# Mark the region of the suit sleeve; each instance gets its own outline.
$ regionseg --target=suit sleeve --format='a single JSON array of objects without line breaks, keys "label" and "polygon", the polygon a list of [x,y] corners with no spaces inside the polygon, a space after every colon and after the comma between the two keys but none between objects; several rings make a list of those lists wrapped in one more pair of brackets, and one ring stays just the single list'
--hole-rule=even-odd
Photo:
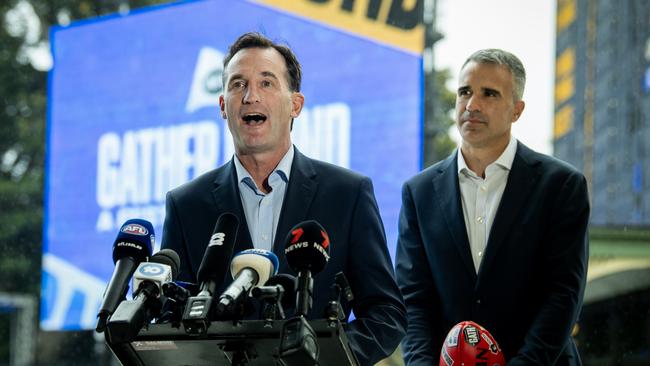
[{"label": "suit sleeve", "polygon": [[442,314],[432,279],[431,271],[425,251],[420,231],[420,223],[417,218],[413,197],[408,185],[404,185],[402,192],[402,206],[399,219],[399,233],[397,247],[397,260],[396,273],[398,283],[404,297],[408,318],[408,331],[402,343],[402,351],[406,365],[438,365],[438,354],[440,347],[432,336],[441,326],[437,314]]},{"label": "suit sleeve", "polygon": [[350,229],[348,261],[346,273],[355,297],[352,306],[356,319],[350,323],[346,331],[352,349],[361,365],[372,365],[391,354],[395,350],[406,331],[406,314],[402,297],[395,281],[392,263],[387,248],[384,230],[370,180],[365,178],[361,183],[352,218]]},{"label": "suit sleeve", "polygon": [[196,282],[196,276],[191,270],[189,264],[190,263],[185,241],[183,239],[182,230],[173,196],[171,192],[168,192],[166,198],[166,213],[164,222],[161,249],[173,249],[180,256],[180,269],[177,278],[178,281]]},{"label": "suit sleeve", "polygon": [[549,227],[541,243],[548,248],[542,260],[542,267],[547,280],[544,287],[540,290],[547,294],[525,338],[523,347],[519,351],[516,357],[508,361],[508,365],[553,365],[567,345],[566,339],[570,339],[571,331],[577,319],[582,303],[586,281],[588,253],[588,223],[590,210],[586,180],[579,172],[572,172],[565,180],[554,202]]}]

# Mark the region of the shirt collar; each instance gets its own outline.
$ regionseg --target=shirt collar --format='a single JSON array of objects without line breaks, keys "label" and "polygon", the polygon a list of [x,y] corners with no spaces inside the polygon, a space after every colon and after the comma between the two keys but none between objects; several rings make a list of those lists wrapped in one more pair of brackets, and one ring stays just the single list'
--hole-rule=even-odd
[{"label": "shirt collar", "polygon": [[[288,182],[295,152],[292,144],[289,149],[285,154],[271,174],[277,173],[285,182]],[[235,165],[238,182],[242,182],[246,183],[247,181],[254,182],[250,174],[242,164],[237,156],[235,155],[233,160]]]},{"label": "shirt collar", "polygon": [[[500,166],[507,170],[511,170],[513,161],[516,154],[517,145],[517,141],[515,137],[511,134],[509,142],[505,149],[496,161],[489,165],[495,164]],[[458,173],[465,171],[470,171],[469,167],[468,167],[461,151],[460,147],[458,147],[457,158]]]}]

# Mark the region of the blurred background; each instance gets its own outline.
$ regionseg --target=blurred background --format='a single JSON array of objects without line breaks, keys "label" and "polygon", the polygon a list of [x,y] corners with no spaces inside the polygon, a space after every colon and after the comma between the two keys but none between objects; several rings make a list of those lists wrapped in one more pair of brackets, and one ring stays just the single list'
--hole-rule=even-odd
[{"label": "blurred background", "polygon": [[[313,0],[205,1],[175,2],[156,0],[5,0],[0,3],[0,327],[0,365],[117,365],[102,337],[93,332],[73,305],[59,319],[54,316],[61,292],[59,258],[93,268],[70,278],[90,288],[84,296],[101,292],[113,265],[110,254],[112,240],[125,215],[159,217],[161,198],[150,205],[107,206],[111,191],[94,191],[102,182],[93,176],[90,201],[82,188],[72,185],[88,168],[84,155],[97,165],[101,154],[90,150],[116,136],[125,144],[137,119],[111,121],[123,115],[152,116],[160,120],[141,125],[153,130],[169,116],[170,134],[182,131],[181,120],[212,121],[216,100],[218,86],[202,97],[193,94],[201,65],[245,30],[261,31],[274,39],[287,39],[304,65],[307,106],[315,106],[303,120],[311,130],[293,131],[299,147],[311,155],[362,171],[378,182],[378,195],[392,253],[399,197],[394,194],[406,177],[446,157],[456,146],[457,137],[451,114],[454,105],[456,77],[465,57],[480,48],[504,48],[521,57],[529,76],[525,92],[526,110],[514,127],[514,135],[528,146],[572,163],[588,177],[592,205],[589,274],[583,310],[574,332],[585,365],[649,365],[650,361],[650,101],[650,2],[646,0],[469,1],[437,0]],[[192,42],[178,38],[178,28],[203,35],[209,50],[187,46],[189,51],[205,50],[184,60],[185,48],[166,50],[177,57],[163,80],[152,71],[159,63],[138,64],[163,43],[146,38],[151,32],[184,45]],[[114,77],[124,69],[153,86],[155,100],[183,92],[181,112],[162,113],[174,102],[145,105],[117,104],[131,95],[130,84]],[[195,161],[195,166],[163,186],[169,188],[227,159],[231,151],[220,122],[192,125],[192,131],[209,130],[220,136],[219,161]],[[399,173],[377,176],[372,157],[360,155],[353,146],[378,142],[404,166]],[[307,144],[324,115],[339,123],[329,150]],[[190,24],[203,22],[191,13],[192,8],[219,9],[203,14],[225,29],[222,34]],[[93,216],[89,229],[102,233],[91,243],[77,217]],[[374,110],[383,116],[377,125],[363,122]],[[403,365],[398,351],[381,365]],[[310,43],[329,53],[312,57]],[[92,141],[91,146],[75,145],[76,139]],[[296,26],[304,27],[304,33],[291,35]],[[111,95],[109,86],[124,92]],[[339,141],[348,138],[349,149]],[[176,80],[190,81],[187,88]]]}]

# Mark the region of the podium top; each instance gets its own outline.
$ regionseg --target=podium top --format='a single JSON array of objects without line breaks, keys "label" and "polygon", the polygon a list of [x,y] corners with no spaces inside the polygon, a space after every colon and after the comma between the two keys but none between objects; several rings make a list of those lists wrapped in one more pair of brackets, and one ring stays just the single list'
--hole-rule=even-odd
[{"label": "podium top", "polygon": [[[206,334],[201,336],[189,335],[182,328],[176,328],[169,324],[153,324],[142,330],[132,343],[107,343],[122,365],[151,366],[213,366],[230,365],[265,366],[277,364],[279,360],[279,352],[282,329],[287,320],[278,320],[268,323],[262,320],[245,320],[236,322],[230,321],[212,322]],[[310,320],[309,323],[316,335],[320,351],[319,366],[341,366],[358,364],[350,349],[346,335],[340,322],[332,322],[324,320]]]}]

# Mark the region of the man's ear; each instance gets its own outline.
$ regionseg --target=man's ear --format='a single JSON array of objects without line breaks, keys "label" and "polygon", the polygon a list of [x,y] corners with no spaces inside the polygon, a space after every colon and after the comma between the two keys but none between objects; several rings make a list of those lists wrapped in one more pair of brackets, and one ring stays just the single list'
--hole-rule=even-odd
[{"label": "man's ear", "polygon": [[291,98],[292,108],[291,113],[291,117],[293,118],[297,118],[300,114],[301,111],[304,105],[304,96],[302,93],[298,92],[293,92]]},{"label": "man's ear", "polygon": [[516,102],[515,102],[513,115],[512,120],[513,123],[517,121],[519,119],[525,108],[525,102],[521,100]]},{"label": "man's ear", "polygon": [[220,95],[219,98],[219,104],[222,118],[225,119],[227,119],[227,115],[225,109],[225,101],[223,95]]}]

